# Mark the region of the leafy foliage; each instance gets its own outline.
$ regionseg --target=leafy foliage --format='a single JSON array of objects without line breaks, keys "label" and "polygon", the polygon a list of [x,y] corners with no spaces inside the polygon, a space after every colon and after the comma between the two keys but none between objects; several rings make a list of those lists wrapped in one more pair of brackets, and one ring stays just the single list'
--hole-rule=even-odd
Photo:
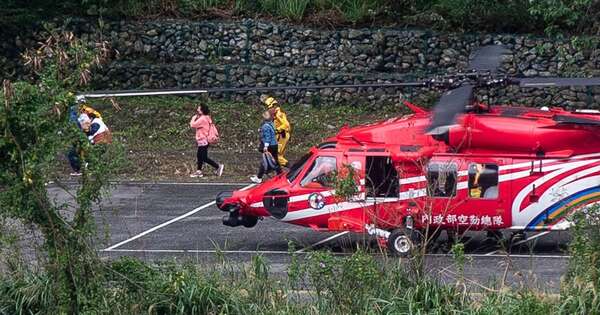
[{"label": "leafy foliage", "polygon": [[474,0],[436,0],[432,1],[410,0],[254,0],[76,0],[61,1],[59,6],[47,1],[37,0],[23,1],[9,0],[0,10],[6,12],[7,19],[0,21],[1,25],[16,31],[15,24],[25,26],[52,16],[75,15],[118,17],[126,16],[143,18],[148,16],[187,17],[205,16],[210,13],[220,17],[227,15],[253,16],[257,14],[265,14],[299,22],[307,21],[320,24],[326,21],[333,25],[346,24],[394,24],[423,26],[452,31],[533,32],[545,32],[549,33],[568,32],[595,34],[599,31],[600,2],[592,0],[519,0],[512,1]]},{"label": "leafy foliage", "polygon": [[[43,236],[46,261],[44,278],[30,277],[16,277],[22,287],[15,291],[5,287],[6,293],[18,300],[20,305],[29,305],[44,312],[67,313],[78,313],[87,307],[89,300],[101,290],[96,281],[100,274],[97,255],[89,243],[94,233],[94,222],[90,216],[93,202],[100,201],[102,188],[107,182],[113,168],[112,159],[107,156],[111,149],[91,145],[83,134],[70,119],[69,111],[75,100],[71,92],[89,82],[92,70],[108,56],[109,51],[105,44],[90,47],[70,34],[50,31],[51,36],[36,50],[25,53],[23,57],[32,71],[31,82],[4,82],[0,99],[0,128],[3,133],[0,143],[0,216],[17,220],[26,225],[33,225]],[[73,210],[69,205],[57,203],[50,199],[45,184],[56,178],[56,158],[73,146],[77,148],[81,160],[90,167],[84,168],[80,186],[75,197],[76,205]],[[33,295],[27,298],[21,297],[28,294]]]},{"label": "leafy foliage", "polygon": [[544,30],[548,33],[556,33],[563,29],[574,30],[580,32],[591,25],[594,25],[597,21],[600,5],[597,1],[591,0],[532,0],[528,10],[531,15],[542,20],[545,26]]},{"label": "leafy foliage", "polygon": [[573,237],[570,248],[571,259],[567,275],[567,279],[564,284],[561,294],[562,299],[560,308],[561,313],[568,314],[580,313],[581,314],[591,314],[600,313],[600,207],[596,205],[588,208],[580,212],[576,212],[573,218],[575,224],[572,230]]},{"label": "leafy foliage", "polygon": [[349,165],[343,165],[341,169],[332,173],[335,185],[335,196],[342,200],[346,200],[350,199],[358,193],[358,182],[359,178],[357,173],[353,166]]}]

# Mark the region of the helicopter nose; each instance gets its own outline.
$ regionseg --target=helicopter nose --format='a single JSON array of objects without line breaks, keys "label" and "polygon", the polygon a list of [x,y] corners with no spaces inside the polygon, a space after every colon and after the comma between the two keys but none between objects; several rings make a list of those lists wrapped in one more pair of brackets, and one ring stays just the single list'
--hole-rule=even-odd
[{"label": "helicopter nose", "polygon": [[224,191],[218,193],[215,200],[216,205],[220,210],[225,211],[229,211],[229,207],[225,203],[226,199],[231,198],[233,194],[233,192],[231,191]]}]

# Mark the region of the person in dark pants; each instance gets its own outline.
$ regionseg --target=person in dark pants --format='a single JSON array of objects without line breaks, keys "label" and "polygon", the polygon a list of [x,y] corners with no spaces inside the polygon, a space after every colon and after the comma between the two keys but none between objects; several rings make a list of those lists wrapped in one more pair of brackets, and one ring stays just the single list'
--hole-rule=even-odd
[{"label": "person in dark pants", "polygon": [[208,139],[209,129],[212,122],[208,105],[202,104],[196,108],[196,115],[193,116],[190,122],[190,127],[196,129],[195,137],[198,146],[197,149],[197,171],[189,175],[192,177],[203,177],[202,169],[204,162],[215,168],[215,172],[217,176],[221,176],[223,172],[224,166],[223,164],[219,164],[208,157],[208,150],[209,144]]},{"label": "person in dark pants", "polygon": [[273,170],[279,175],[282,171],[278,161],[278,144],[276,138],[275,127],[273,123],[273,118],[270,112],[268,111],[263,113],[263,122],[260,129],[259,128],[261,145],[263,156],[257,175],[250,178],[253,183],[261,183],[265,173],[268,173]]},{"label": "person in dark pants", "polygon": [[71,176],[81,176],[81,165],[77,151],[77,145],[73,144],[67,155],[68,160],[73,172],[70,173]]}]

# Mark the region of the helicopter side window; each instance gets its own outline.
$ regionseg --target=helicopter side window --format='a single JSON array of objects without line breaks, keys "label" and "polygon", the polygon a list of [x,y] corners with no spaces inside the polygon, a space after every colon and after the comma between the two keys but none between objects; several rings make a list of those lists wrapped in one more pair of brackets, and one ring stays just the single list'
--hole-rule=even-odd
[{"label": "helicopter side window", "polygon": [[335,183],[335,179],[333,177],[336,170],[336,158],[327,156],[318,156],[313,162],[309,170],[299,184],[303,187],[310,188],[315,188],[334,187]]},{"label": "helicopter side window", "polygon": [[498,181],[499,177],[498,172],[498,165],[490,164],[473,163],[469,165],[468,173],[469,177],[468,183],[469,197],[483,199],[497,199],[499,194],[498,187]]},{"label": "helicopter side window", "polygon": [[456,195],[457,166],[453,163],[430,163],[427,168],[427,181],[428,185],[427,190],[428,195],[432,197],[452,197]]}]

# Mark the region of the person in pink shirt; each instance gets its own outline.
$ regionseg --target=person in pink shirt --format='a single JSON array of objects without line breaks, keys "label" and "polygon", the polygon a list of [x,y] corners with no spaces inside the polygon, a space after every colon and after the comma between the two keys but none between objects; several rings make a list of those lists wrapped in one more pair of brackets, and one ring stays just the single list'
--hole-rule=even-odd
[{"label": "person in pink shirt", "polygon": [[216,175],[221,176],[223,172],[224,166],[223,164],[219,164],[208,157],[208,149],[209,145],[208,138],[209,129],[212,122],[210,115],[210,111],[207,105],[202,104],[197,107],[195,115],[191,118],[190,127],[196,129],[195,136],[198,148],[197,151],[197,171],[189,175],[192,177],[203,177],[202,169],[204,162],[215,168]]}]

